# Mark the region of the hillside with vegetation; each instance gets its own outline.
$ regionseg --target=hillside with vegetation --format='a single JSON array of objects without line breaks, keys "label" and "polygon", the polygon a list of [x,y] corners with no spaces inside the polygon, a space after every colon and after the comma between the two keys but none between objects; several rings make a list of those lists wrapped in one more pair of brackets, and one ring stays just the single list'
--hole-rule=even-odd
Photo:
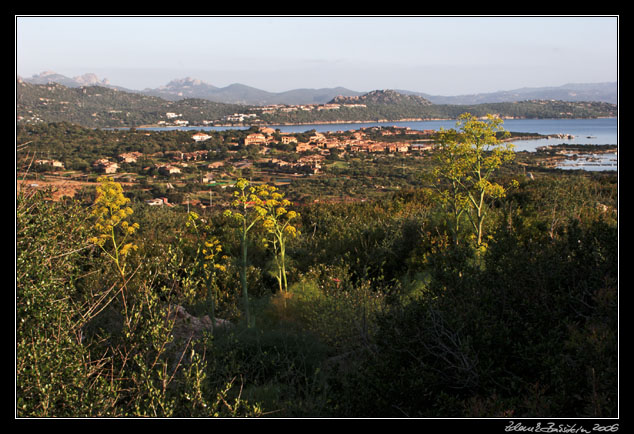
[{"label": "hillside with vegetation", "polygon": [[125,92],[110,88],[97,86],[77,87],[70,88],[56,83],[36,85],[19,81],[16,90],[17,119],[27,122],[67,122],[88,127],[113,128],[120,127],[132,127],[147,124],[155,124],[169,119],[168,113],[177,113],[191,122],[202,125],[205,119],[218,119],[238,111],[242,106],[218,103],[200,99],[190,99],[178,101],[168,101],[157,97]]},{"label": "hillside with vegetation", "polygon": [[601,102],[528,101],[467,105],[443,105],[433,104],[420,96],[406,95],[390,90],[379,90],[355,97],[336,97],[328,104],[301,106],[277,106],[267,107],[218,103],[203,99],[190,98],[170,101],[137,93],[130,93],[106,87],[92,86],[70,88],[56,83],[34,84],[18,80],[16,87],[17,118],[21,122],[69,122],[93,128],[136,127],[146,125],[185,125],[196,126],[236,124],[240,125],[334,123],[338,122],[393,121],[409,119],[457,119],[460,114],[466,112],[481,116],[491,113],[504,118],[580,118],[613,117],[617,115],[617,105]]},{"label": "hillside with vegetation", "polygon": [[[16,220],[16,413],[18,417],[100,417],[563,418],[618,417],[618,177],[616,172],[559,171],[540,165],[534,157],[511,152],[500,119],[461,115],[455,128],[433,137],[439,146],[419,155],[334,153],[322,160],[323,176],[281,176],[268,171],[272,163],[260,161],[259,147],[239,144],[250,131],[216,131],[204,142],[192,141],[191,132],[92,129],[69,123],[22,123],[18,125]],[[122,162],[118,173],[106,176],[92,166],[94,158],[115,158],[121,153],[139,152],[138,161]],[[205,161],[188,161],[179,175],[167,175],[156,169],[174,156],[204,151]],[[85,188],[64,198],[41,186],[52,177],[62,183],[80,179]],[[45,156],[63,159],[64,170],[35,163]],[[270,152],[286,153],[289,164],[301,159],[280,142]],[[200,180],[211,163],[221,163],[212,182]],[[145,110],[164,103],[149,97]],[[308,131],[298,139],[309,141],[315,132]],[[162,206],[148,205],[157,196]]]}]

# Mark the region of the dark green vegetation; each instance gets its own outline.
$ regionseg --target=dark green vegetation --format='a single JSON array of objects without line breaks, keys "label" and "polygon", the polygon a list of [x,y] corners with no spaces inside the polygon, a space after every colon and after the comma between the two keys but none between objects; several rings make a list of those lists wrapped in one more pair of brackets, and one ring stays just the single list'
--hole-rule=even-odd
[{"label": "dark green vegetation", "polygon": [[[20,81],[16,86],[17,118],[32,122],[70,122],[89,127],[131,127],[154,124],[161,121],[170,122],[176,119],[186,121],[191,125],[199,125],[215,123],[227,123],[222,118],[237,113],[257,115],[247,122],[254,124],[339,122],[415,119],[454,119],[466,111],[478,116],[495,113],[502,117],[529,118],[585,118],[617,116],[617,105],[597,102],[532,101],[467,105],[443,105],[433,104],[421,97],[404,95],[391,91],[375,91],[354,99],[351,103],[362,104],[366,107],[341,107],[335,110],[298,110],[289,111],[275,110],[266,114],[254,106],[218,103],[203,99],[185,99],[177,101],[169,101],[156,97],[124,92],[97,86],[74,88],[68,88],[59,84],[35,85]],[[168,118],[167,113],[177,114],[177,118]],[[346,97],[340,103],[347,103]]]},{"label": "dark green vegetation", "polygon": [[[617,417],[618,243],[618,188],[616,172],[568,172],[540,168],[529,156],[521,155],[497,169],[490,182],[516,186],[490,201],[482,244],[476,246],[467,221],[454,227],[428,176],[436,165],[433,155],[331,157],[325,176],[293,179],[279,186],[299,215],[292,223],[302,233],[287,241],[285,253],[288,290],[280,293],[274,252],[263,243],[267,229],[257,223],[248,233],[247,268],[242,275],[242,237],[234,220],[223,213],[230,205],[231,188],[214,190],[214,208],[196,209],[199,218],[193,220],[184,207],[148,207],[143,198],[176,190],[184,197],[188,194],[187,172],[165,191],[167,179],[143,170],[149,162],[130,164],[121,178],[134,180],[124,186],[123,214],[115,213],[132,227],[124,244],[102,250],[94,238],[123,239],[96,224],[94,215],[106,212],[95,204],[95,183],[74,198],[51,202],[46,192],[20,187],[16,207],[16,416],[305,417]],[[26,168],[34,153],[59,158],[93,182],[97,175],[79,162],[127,151],[162,152],[182,146],[223,153],[240,132],[219,132],[203,145],[176,131],[148,135],[144,132],[87,130],[67,123],[18,128],[18,168]],[[189,335],[173,331],[173,307],[179,305],[198,318],[210,314],[209,287],[215,291],[214,316],[231,322],[232,326]],[[220,242],[212,279],[205,264],[211,239]],[[248,283],[250,321],[246,322],[241,277]],[[264,170],[252,171],[254,185],[269,181]]]}]

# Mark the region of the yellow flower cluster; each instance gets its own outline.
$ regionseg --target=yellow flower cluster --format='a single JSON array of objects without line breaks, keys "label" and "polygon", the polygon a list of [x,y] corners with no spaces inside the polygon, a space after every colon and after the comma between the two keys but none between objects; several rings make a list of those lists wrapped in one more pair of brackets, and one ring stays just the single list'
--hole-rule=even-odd
[{"label": "yellow flower cluster", "polygon": [[214,264],[214,268],[220,271],[225,272],[226,272],[226,266],[221,264]]},{"label": "yellow flower cluster", "polygon": [[265,198],[269,193],[267,184],[255,187],[250,185],[249,181],[241,178],[235,184],[236,189],[233,194],[234,198],[232,202],[232,208],[241,209],[243,212],[227,210],[222,214],[226,217],[232,217],[241,222],[245,217],[247,208],[253,208],[258,219],[263,218],[267,212],[264,206],[266,202]]},{"label": "yellow flower cluster", "polygon": [[[215,264],[217,257],[222,251],[222,246],[217,238],[212,237],[208,240],[204,240],[202,249],[199,252],[202,256],[204,262],[203,267],[206,271],[211,268],[223,271],[227,268],[223,265]],[[194,211],[190,211],[188,214],[188,219],[186,225],[188,227],[193,227],[198,235],[203,237],[210,236],[205,232],[211,230],[211,226]],[[221,258],[226,260],[226,255]]]},{"label": "yellow flower cluster", "polygon": [[[110,177],[105,176],[97,178],[98,184],[96,189],[97,195],[94,204],[94,208],[91,215],[95,220],[93,227],[97,235],[89,238],[89,242],[98,246],[103,249],[106,242],[111,239],[115,251],[113,257],[117,261],[119,256],[125,256],[131,251],[137,250],[138,246],[133,243],[125,243],[125,239],[130,235],[134,234],[139,228],[139,223],[130,223],[126,220],[133,214],[133,209],[126,205],[131,201],[123,195],[123,190],[122,186]],[[117,236],[114,229],[118,227],[123,236],[121,240],[117,240]]]},{"label": "yellow flower cluster", "polygon": [[211,260],[215,258],[216,254],[222,252],[222,247],[217,239],[215,239],[211,241],[205,241],[204,245],[207,247],[203,249],[202,252],[205,256],[206,261],[207,260]]},{"label": "yellow flower cluster", "polygon": [[299,231],[293,226],[289,225],[285,227],[284,230],[287,234],[293,238],[295,238],[299,233]]},{"label": "yellow flower cluster", "polygon": [[121,249],[119,253],[123,256],[127,255],[127,254],[131,249],[133,250],[137,250],[138,248],[138,246],[132,243],[126,243]]},{"label": "yellow flower cluster", "polygon": [[[225,265],[216,263],[218,257],[222,252],[222,246],[217,238],[213,238],[212,240],[204,242],[204,247],[201,252],[203,256],[204,261],[207,261],[203,264],[203,268],[207,270],[211,269],[220,271],[225,272],[227,267]],[[225,260],[228,258],[224,255],[219,259]]]},{"label": "yellow flower cluster", "polygon": [[236,183],[236,187],[240,190],[244,190],[249,184],[249,183],[246,179],[242,178],[240,178]]},{"label": "yellow flower cluster", "polygon": [[270,233],[285,234],[294,237],[300,233],[294,226],[290,225],[290,221],[299,217],[299,213],[287,209],[292,205],[289,200],[285,199],[283,194],[279,192],[277,187],[266,184],[262,184],[255,186],[251,186],[249,181],[241,178],[235,183],[236,189],[233,194],[234,198],[231,206],[242,211],[236,211],[226,210],[223,216],[234,218],[239,221],[242,221],[246,215],[247,208],[252,208],[255,212],[256,220],[260,220],[264,229]]},{"label": "yellow flower cluster", "polygon": [[271,230],[275,227],[275,221],[273,218],[269,217],[270,218],[266,218],[262,223],[263,228],[270,231]]}]

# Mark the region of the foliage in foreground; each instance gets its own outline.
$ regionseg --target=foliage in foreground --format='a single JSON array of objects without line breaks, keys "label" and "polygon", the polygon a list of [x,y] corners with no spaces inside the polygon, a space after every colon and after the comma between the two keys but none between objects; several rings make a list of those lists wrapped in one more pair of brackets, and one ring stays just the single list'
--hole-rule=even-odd
[{"label": "foliage in foreground", "polygon": [[[127,244],[114,249],[115,254],[107,256],[106,263],[96,253],[96,246],[87,242],[92,236],[87,211],[78,204],[59,204],[47,201],[35,194],[20,194],[17,201],[16,292],[16,409],[18,417],[99,417],[237,416],[259,415],[259,409],[247,403],[238,395],[232,396],[233,379],[229,378],[212,389],[206,380],[204,348],[189,342],[179,342],[170,334],[173,323],[168,317],[165,302],[169,297],[169,288],[155,286],[152,277],[139,265],[134,273],[126,274],[118,256]],[[110,260],[117,266],[112,274]]]},{"label": "foliage in foreground", "polygon": [[[249,236],[247,261],[242,261],[242,238],[229,217],[209,213],[192,218],[185,213],[127,204],[134,210],[120,214],[134,230],[120,248],[130,243],[120,268],[94,242],[95,220],[80,203],[54,203],[39,195],[21,191],[16,206],[16,410],[19,417],[65,416],[234,417],[265,416],[290,417],[320,416],[339,417],[612,417],[617,411],[617,357],[618,243],[616,217],[616,185],[609,176],[564,174],[523,181],[516,189],[492,204],[485,229],[489,247],[483,252],[467,242],[470,232],[450,229],[445,212],[425,189],[368,203],[305,206],[294,225],[303,233],[286,245],[287,290],[280,291],[274,252],[259,242],[269,234],[266,226],[254,226]],[[200,254],[215,239],[226,256],[213,278],[214,316],[231,320],[233,327],[184,340],[174,335],[168,309],[178,303],[197,316],[209,314],[209,275]],[[242,275],[248,283],[252,319],[244,321]]]}]

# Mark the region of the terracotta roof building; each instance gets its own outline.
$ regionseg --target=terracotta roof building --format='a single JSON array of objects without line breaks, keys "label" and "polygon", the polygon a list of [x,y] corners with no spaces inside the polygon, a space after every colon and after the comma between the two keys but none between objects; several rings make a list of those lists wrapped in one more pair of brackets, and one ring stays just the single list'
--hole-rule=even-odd
[{"label": "terracotta roof building", "polygon": [[253,133],[255,134],[250,134],[245,138],[244,142],[245,146],[256,144],[266,144],[267,141],[265,136],[263,134],[257,133]]}]

